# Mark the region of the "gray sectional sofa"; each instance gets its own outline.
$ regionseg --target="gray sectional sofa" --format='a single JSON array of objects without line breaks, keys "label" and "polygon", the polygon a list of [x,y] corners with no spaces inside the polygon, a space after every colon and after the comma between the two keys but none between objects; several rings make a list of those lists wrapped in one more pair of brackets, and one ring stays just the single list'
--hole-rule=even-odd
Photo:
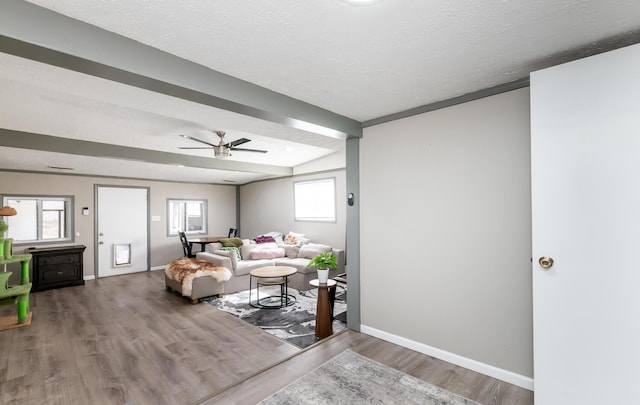
[{"label": "gray sectional sofa", "polygon": [[345,257],[344,250],[333,248],[325,244],[307,243],[298,246],[281,242],[257,243],[250,240],[243,240],[243,244],[237,250],[223,246],[219,243],[210,244],[206,252],[200,252],[195,255],[198,260],[205,260],[217,266],[227,267],[232,273],[231,279],[225,282],[224,289],[225,294],[249,289],[249,271],[260,267],[275,266],[289,266],[297,269],[297,273],[289,277],[289,287],[299,290],[307,290],[311,288],[309,281],[318,277],[315,266],[306,267],[310,260],[319,253],[330,251],[337,257],[338,269],[330,269],[329,278],[345,272]]}]

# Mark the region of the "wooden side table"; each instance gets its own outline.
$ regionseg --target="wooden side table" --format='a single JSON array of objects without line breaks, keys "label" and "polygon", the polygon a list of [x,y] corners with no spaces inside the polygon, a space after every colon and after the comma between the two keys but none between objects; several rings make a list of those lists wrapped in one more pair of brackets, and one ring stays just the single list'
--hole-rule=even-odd
[{"label": "wooden side table", "polygon": [[329,290],[336,287],[336,281],[330,279],[325,283],[319,283],[319,279],[314,279],[308,282],[313,287],[318,288],[318,295],[316,313],[316,317],[315,336],[320,339],[322,339],[332,335],[332,320],[330,304]]}]

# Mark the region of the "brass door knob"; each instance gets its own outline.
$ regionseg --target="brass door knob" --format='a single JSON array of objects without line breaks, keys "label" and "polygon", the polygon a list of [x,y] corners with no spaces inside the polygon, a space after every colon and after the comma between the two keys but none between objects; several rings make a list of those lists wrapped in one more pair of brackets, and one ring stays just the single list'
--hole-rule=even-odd
[{"label": "brass door knob", "polygon": [[541,267],[545,269],[551,268],[553,266],[554,260],[550,257],[540,257],[538,261]]}]

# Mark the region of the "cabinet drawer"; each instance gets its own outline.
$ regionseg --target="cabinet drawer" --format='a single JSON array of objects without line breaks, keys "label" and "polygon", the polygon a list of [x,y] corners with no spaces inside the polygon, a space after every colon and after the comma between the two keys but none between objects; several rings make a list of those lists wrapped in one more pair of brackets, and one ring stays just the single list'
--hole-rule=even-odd
[{"label": "cabinet drawer", "polygon": [[80,257],[76,254],[64,254],[66,255],[44,256],[39,259],[39,264],[42,266],[52,265],[56,265],[68,263],[78,263]]},{"label": "cabinet drawer", "polygon": [[66,281],[73,280],[78,278],[78,267],[73,265],[58,265],[54,267],[41,267],[39,273],[40,279],[39,281],[44,284],[54,283]]}]

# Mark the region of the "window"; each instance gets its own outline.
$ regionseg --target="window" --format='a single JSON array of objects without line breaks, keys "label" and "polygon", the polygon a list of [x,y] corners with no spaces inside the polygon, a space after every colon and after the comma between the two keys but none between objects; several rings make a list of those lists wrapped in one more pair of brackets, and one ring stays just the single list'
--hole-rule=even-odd
[{"label": "window", "polygon": [[336,214],[335,178],[324,179],[298,182],[294,182],[294,201],[295,221],[336,222]]},{"label": "window", "polygon": [[72,233],[73,197],[57,196],[3,196],[3,206],[10,206],[16,209],[18,215],[5,217],[5,221],[9,226],[7,236],[14,239],[14,244],[27,243],[46,243],[72,241]]},{"label": "window", "polygon": [[167,217],[168,235],[176,235],[179,230],[188,234],[206,234],[206,228],[207,220],[206,216],[207,208],[207,200],[201,200],[167,199]]}]

